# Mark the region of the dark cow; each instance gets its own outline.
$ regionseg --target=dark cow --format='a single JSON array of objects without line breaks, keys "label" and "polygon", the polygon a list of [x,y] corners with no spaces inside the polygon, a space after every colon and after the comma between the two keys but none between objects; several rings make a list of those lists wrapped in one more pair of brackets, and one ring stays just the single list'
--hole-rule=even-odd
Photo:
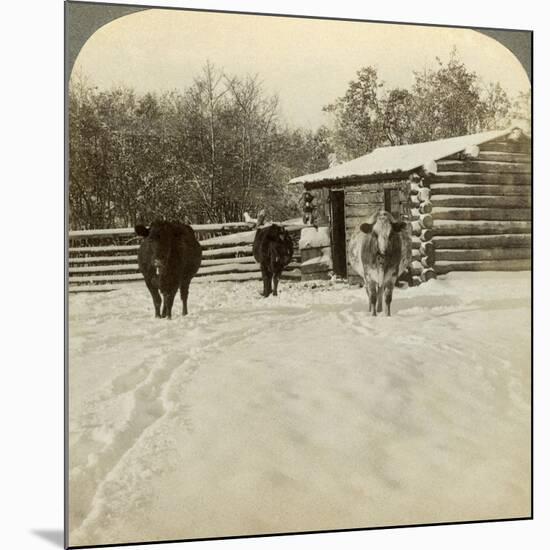
[{"label": "dark cow", "polygon": [[187,303],[190,281],[197,272],[201,263],[202,251],[193,231],[189,225],[164,221],[154,221],[148,228],[143,225],[135,225],[135,231],[137,235],[144,237],[138,253],[138,265],[153,300],[155,311],[155,316],[171,319],[171,314],[174,298],[179,288],[183,306],[182,315],[187,315]]},{"label": "dark cow", "polygon": [[397,222],[389,212],[381,210],[367,223],[362,223],[357,231],[350,240],[349,250],[350,264],[357,273],[363,277],[369,301],[369,310],[374,316],[382,310],[382,295],[384,298],[386,315],[390,316],[390,309],[393,291],[398,276],[406,272],[411,260],[411,239],[406,222]]},{"label": "dark cow", "polygon": [[263,285],[263,289],[262,296],[267,297],[272,293],[277,296],[278,281],[284,268],[290,263],[293,255],[293,243],[289,233],[282,227],[274,224],[263,228],[259,228],[256,232],[253,247],[253,254],[256,261],[260,264],[262,273]]}]

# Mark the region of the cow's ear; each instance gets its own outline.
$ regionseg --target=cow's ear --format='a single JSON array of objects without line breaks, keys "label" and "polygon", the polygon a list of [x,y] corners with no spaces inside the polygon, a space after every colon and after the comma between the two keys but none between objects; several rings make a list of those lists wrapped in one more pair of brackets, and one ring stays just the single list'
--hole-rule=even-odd
[{"label": "cow's ear", "polygon": [[360,230],[365,233],[368,234],[372,232],[373,224],[365,223],[364,223],[360,225]]},{"label": "cow's ear", "polygon": [[407,227],[405,222],[395,222],[393,223],[392,224],[392,228],[394,232],[399,232]]},{"label": "cow's ear", "polygon": [[148,228],[145,226],[140,224],[135,226],[135,231],[138,236],[147,237],[149,234],[149,228]]}]

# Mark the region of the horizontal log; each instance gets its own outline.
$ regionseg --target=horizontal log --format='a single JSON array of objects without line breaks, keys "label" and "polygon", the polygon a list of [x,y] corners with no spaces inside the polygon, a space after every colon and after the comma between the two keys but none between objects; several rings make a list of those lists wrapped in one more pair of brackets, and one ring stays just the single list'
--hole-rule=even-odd
[{"label": "horizontal log", "polygon": [[82,230],[77,230],[69,231],[68,236],[70,240],[79,239],[107,238],[110,237],[136,237],[135,229],[132,227],[127,228],[114,228],[104,229]]},{"label": "horizontal log", "polygon": [[525,153],[529,154],[531,151],[531,146],[530,142],[518,141],[519,142],[505,141],[493,141],[480,145],[480,152],[491,152],[514,153]]},{"label": "horizontal log", "polygon": [[[214,248],[240,246],[253,243],[257,229],[255,228],[249,231],[239,232],[201,240],[200,243],[203,248]],[[283,223],[279,222],[272,222],[277,223],[285,228],[288,232],[296,232],[306,227],[311,227],[311,225]]]},{"label": "horizontal log", "polygon": [[[69,274],[80,273],[92,274],[88,277],[69,277],[69,282],[84,282],[86,283],[104,281],[116,281],[139,280],[143,278],[140,272],[136,272],[138,265],[130,266],[100,266],[80,268],[69,268]],[[215,274],[240,273],[254,272],[259,270],[258,263],[243,263],[233,262],[216,265],[201,267],[195,277],[200,277]],[[131,274],[121,275],[101,275],[101,273],[109,272],[128,271],[131,267],[135,272]],[[293,270],[299,268],[299,264],[295,263],[290,263],[286,270]]]},{"label": "horizontal log", "polygon": [[435,183],[430,186],[435,197],[440,194],[445,195],[470,195],[513,196],[517,195],[522,196],[531,196],[532,190],[530,186],[526,185],[500,185],[496,184],[486,185],[482,184],[454,183]]},{"label": "horizontal log", "polygon": [[332,265],[325,260],[327,259],[323,259],[323,261],[313,263],[301,264],[300,269],[302,275],[314,273],[326,272],[332,269]]},{"label": "horizontal log", "polygon": [[256,232],[256,230],[235,233],[218,237],[214,237],[200,241],[201,247],[206,248],[216,248],[240,246],[253,243]]},{"label": "horizontal log", "polygon": [[[196,276],[199,277],[212,274],[233,273],[244,273],[253,271],[259,269],[259,263],[230,263],[201,267]],[[300,262],[290,262],[284,269],[284,271],[294,270],[300,268]]]},{"label": "horizontal log", "polygon": [[78,273],[100,273],[115,272],[134,271],[134,272],[138,270],[138,263],[134,264],[110,265],[104,266],[106,265],[83,266],[77,267],[69,267],[69,274]]},{"label": "horizontal log", "polygon": [[137,262],[137,255],[114,255],[110,256],[94,256],[72,257],[68,258],[69,264],[84,264],[105,263],[128,262]]},{"label": "horizontal log", "polygon": [[90,284],[88,285],[69,285],[68,290],[69,293],[80,293],[103,292],[109,292],[120,289],[122,285],[112,285],[104,283],[105,284],[95,285]]},{"label": "horizontal log", "polygon": [[193,230],[197,233],[205,232],[230,231],[245,231],[249,229],[254,225],[253,223],[237,222],[228,222],[219,224],[215,223],[209,224],[192,224],[191,226]]},{"label": "horizontal log", "polygon": [[245,264],[256,263],[256,261],[253,256],[244,256],[228,258],[218,258],[214,259],[206,258],[208,259],[203,259],[201,263],[201,267],[211,266],[216,265],[222,265],[232,263],[241,263]]},{"label": "horizontal log", "polygon": [[[192,284],[201,283],[200,284],[212,282],[241,282],[245,281],[262,280],[261,271],[258,270],[254,272],[242,273],[214,274],[196,278],[193,279]],[[282,274],[281,279],[286,280],[301,280],[301,274],[299,269],[295,269],[291,271],[284,271]]]},{"label": "horizontal log", "polygon": [[99,282],[126,281],[136,281],[143,280],[142,274],[138,272],[133,274],[109,275],[78,276],[69,276],[69,284],[77,283],[84,284],[89,284]]},{"label": "horizontal log", "polygon": [[493,220],[504,221],[508,220],[515,221],[524,221],[531,220],[531,209],[518,209],[508,208],[504,209],[488,208],[454,208],[438,207],[433,209],[431,215],[436,222],[440,220],[462,220],[466,221],[473,220],[482,220],[489,221]]},{"label": "horizontal log", "polygon": [[345,191],[344,201],[346,205],[361,204],[371,204],[375,203],[379,204],[383,204],[384,200],[384,195],[383,191]]},{"label": "horizontal log", "polygon": [[436,262],[443,261],[470,261],[489,260],[512,259],[531,259],[531,248],[484,248],[482,249],[437,249],[435,253],[435,258]]},{"label": "horizontal log", "polygon": [[474,208],[529,208],[531,205],[531,195],[511,196],[490,196],[468,195],[444,195],[436,194],[431,201],[433,207],[451,207]]},{"label": "horizontal log", "polygon": [[443,274],[455,271],[522,271],[531,269],[531,260],[528,259],[510,260],[494,260],[472,261],[447,261],[437,262],[434,268],[437,274]]},{"label": "horizontal log", "polygon": [[447,235],[451,236],[456,235],[490,235],[501,234],[524,233],[531,233],[531,222],[525,221],[466,221],[444,220],[439,220],[434,225],[433,236]]},{"label": "horizontal log", "polygon": [[531,155],[528,153],[506,152],[501,152],[485,151],[481,150],[479,156],[479,160],[488,161],[506,162],[523,163],[531,163]]},{"label": "horizontal log", "polygon": [[252,254],[252,245],[240,245],[240,246],[210,249],[203,250],[202,254],[203,258],[209,258],[226,257],[237,256],[241,254],[246,255]]},{"label": "horizontal log", "polygon": [[532,180],[532,175],[529,173],[518,173],[514,174],[504,173],[481,173],[441,171],[427,178],[431,187],[435,183],[447,183],[451,182],[462,183],[480,184],[517,185],[530,185]]},{"label": "horizontal log", "polygon": [[531,173],[531,164],[500,162],[477,160],[451,161],[437,161],[438,171],[447,172],[466,172],[485,173],[485,172],[502,174]]},{"label": "horizontal log", "polygon": [[479,150],[478,156],[469,156],[462,152],[457,153],[440,160],[449,161],[447,160],[459,161],[471,160],[488,161],[518,163],[531,163],[531,155],[527,153],[508,152],[486,151]]},{"label": "horizontal log", "polygon": [[383,191],[384,187],[384,183],[379,181],[365,180],[365,181],[354,184],[347,185],[343,188],[345,193],[352,192],[363,192],[367,191],[370,192]]},{"label": "horizontal log", "polygon": [[531,246],[531,234],[504,234],[502,235],[473,235],[451,236],[437,236],[433,238],[433,243],[437,249],[472,249],[505,247],[510,248],[514,247],[526,248]]},{"label": "horizontal log", "polygon": [[378,204],[364,204],[346,205],[345,212],[347,217],[361,217],[364,221],[379,211],[383,203]]},{"label": "horizontal log", "polygon": [[111,253],[137,251],[141,245],[122,245],[120,246],[107,246],[73,247],[69,247],[68,251],[69,254],[74,253],[94,253],[98,252],[100,253],[104,252]]},{"label": "horizontal log", "polygon": [[[115,228],[105,229],[83,230],[69,231],[69,240],[87,238],[102,238],[114,236],[118,237],[127,236],[135,236],[135,230],[132,226],[128,228]],[[240,230],[245,231],[253,226],[253,224],[241,222],[227,222],[229,223],[213,224],[193,224],[191,226],[196,233],[219,231],[238,231]]]},{"label": "horizontal log", "polygon": [[[70,292],[83,291],[85,287],[87,289],[103,287],[105,285],[94,285],[94,283],[103,282],[125,282],[140,281],[144,279],[139,273],[134,275],[92,276],[94,277],[74,277],[69,279],[70,287]],[[225,281],[232,282],[238,282],[250,280],[261,280],[261,271],[258,270],[253,272],[214,274],[196,277],[192,280],[192,284],[212,282],[221,282]],[[283,272],[281,278],[284,280],[298,280],[302,277],[299,269]],[[78,284],[83,286],[73,286]]]},{"label": "horizontal log", "polygon": [[225,263],[225,264],[201,267],[198,272],[196,276],[200,276],[213,274],[232,273],[241,273],[257,271],[259,268],[258,264],[254,263],[240,264],[242,263]]}]

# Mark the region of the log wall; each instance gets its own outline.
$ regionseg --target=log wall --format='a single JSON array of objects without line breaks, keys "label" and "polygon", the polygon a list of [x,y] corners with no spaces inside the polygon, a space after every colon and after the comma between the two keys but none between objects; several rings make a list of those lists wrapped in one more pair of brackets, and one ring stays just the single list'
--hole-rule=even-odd
[{"label": "log wall", "polygon": [[530,139],[523,137],[515,141],[503,138],[481,145],[475,158],[457,154],[437,162],[437,173],[423,177],[423,185],[430,189],[430,194],[433,240],[435,251],[435,272],[441,274],[457,270],[477,271],[482,270],[523,270],[531,268],[531,220],[532,216],[531,159]]}]

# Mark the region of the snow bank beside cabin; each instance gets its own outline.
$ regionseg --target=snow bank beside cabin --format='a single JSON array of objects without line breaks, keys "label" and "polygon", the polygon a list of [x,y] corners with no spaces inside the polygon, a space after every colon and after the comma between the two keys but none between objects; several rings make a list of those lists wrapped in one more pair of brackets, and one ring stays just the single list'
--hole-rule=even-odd
[{"label": "snow bank beside cabin", "polygon": [[70,501],[69,541],[71,545],[192,538],[528,516],[530,512],[530,273],[456,273],[412,289],[395,291],[392,318],[368,316],[364,290],[331,283],[282,283],[279,298],[260,299],[258,283],[191,284],[188,317],[168,321],[154,319],[151,301],[144,284],[133,284],[113,293],[69,296],[69,459]]}]

